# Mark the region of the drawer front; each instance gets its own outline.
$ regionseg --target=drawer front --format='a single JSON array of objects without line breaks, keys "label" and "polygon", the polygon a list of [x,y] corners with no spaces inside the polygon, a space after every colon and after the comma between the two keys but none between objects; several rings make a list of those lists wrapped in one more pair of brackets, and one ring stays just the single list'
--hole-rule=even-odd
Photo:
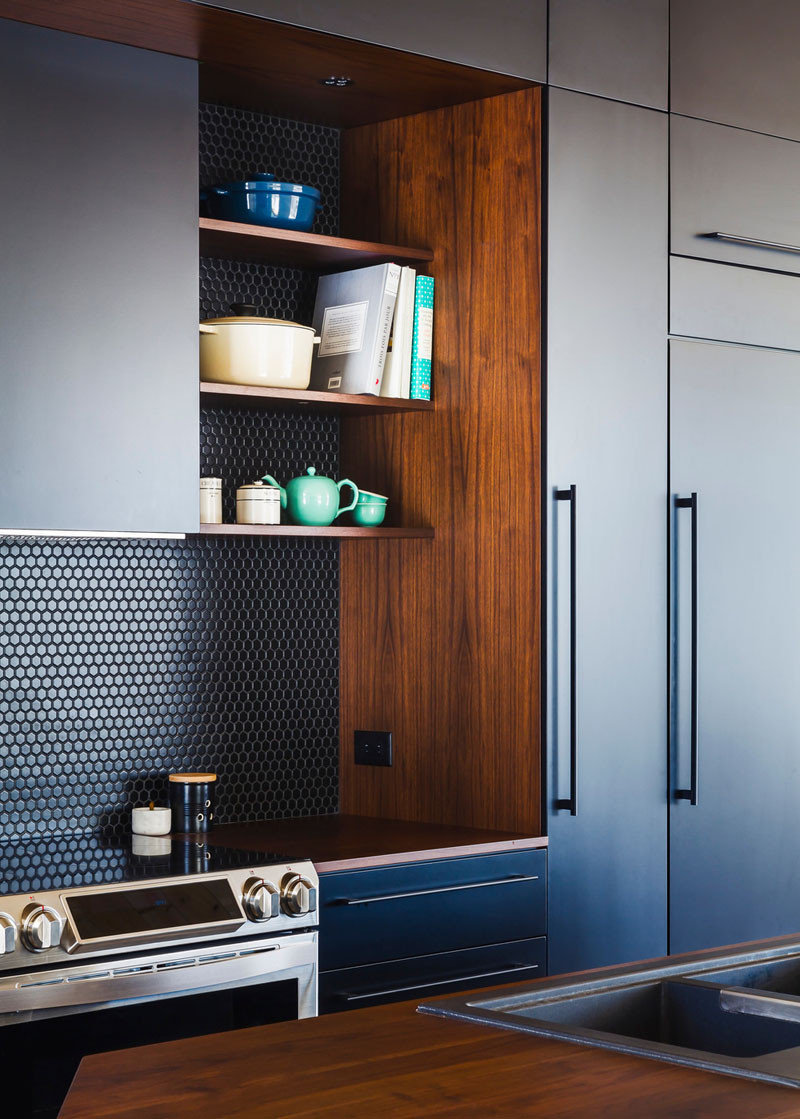
[{"label": "drawer front", "polygon": [[796,186],[800,179],[800,143],[767,136],[673,115],[670,121],[671,183],[671,253],[794,273],[800,272],[800,197]]},{"label": "drawer front", "polygon": [[539,850],[433,861],[320,876],[320,969],[328,970],[540,936],[546,932],[546,851]]},{"label": "drawer front", "polygon": [[670,330],[671,334],[766,347],[800,350],[800,277],[746,268],[733,267],[712,262],[673,257],[670,263]]},{"label": "drawer front", "polygon": [[321,1013],[360,1008],[387,1002],[407,1000],[475,988],[538,978],[546,975],[546,938],[540,938],[454,952],[449,952],[321,973],[319,979],[319,1004]]}]

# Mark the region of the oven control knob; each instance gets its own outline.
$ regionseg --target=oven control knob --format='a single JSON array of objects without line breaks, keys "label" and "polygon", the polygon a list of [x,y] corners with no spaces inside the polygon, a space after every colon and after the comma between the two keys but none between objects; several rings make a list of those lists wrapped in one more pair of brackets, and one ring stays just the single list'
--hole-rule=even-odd
[{"label": "oven control knob", "polygon": [[15,920],[8,913],[0,912],[0,955],[14,953],[16,946],[17,926]]},{"label": "oven control knob", "polygon": [[243,895],[243,905],[248,918],[257,922],[263,922],[280,915],[280,896],[278,890],[272,883],[259,878],[249,878],[245,884]]},{"label": "oven control knob", "polygon": [[38,904],[31,904],[23,911],[22,918],[21,933],[23,942],[27,948],[33,951],[43,951],[57,946],[60,942],[64,924],[62,917],[54,909]]},{"label": "oven control knob", "polygon": [[311,881],[299,874],[286,874],[281,883],[281,898],[283,909],[289,916],[296,917],[302,916],[316,909],[317,903],[317,890]]}]

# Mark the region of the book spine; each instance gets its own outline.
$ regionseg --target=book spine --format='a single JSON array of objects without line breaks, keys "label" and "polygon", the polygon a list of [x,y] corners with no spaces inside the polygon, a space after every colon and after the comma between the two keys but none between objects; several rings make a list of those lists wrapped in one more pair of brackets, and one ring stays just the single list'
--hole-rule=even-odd
[{"label": "book spine", "polygon": [[380,395],[381,385],[389,338],[399,285],[400,269],[398,265],[388,265],[386,281],[383,292],[378,321],[378,327],[373,354],[371,378],[371,384],[364,391],[370,394]]},{"label": "book spine", "polygon": [[418,276],[416,280],[411,368],[410,399],[431,400],[432,345],[433,327],[434,279],[428,276]]},{"label": "book spine", "polygon": [[381,396],[396,398],[408,397],[410,389],[410,366],[413,320],[413,310],[416,272],[412,267],[402,267],[388,349],[385,362],[381,387]]}]

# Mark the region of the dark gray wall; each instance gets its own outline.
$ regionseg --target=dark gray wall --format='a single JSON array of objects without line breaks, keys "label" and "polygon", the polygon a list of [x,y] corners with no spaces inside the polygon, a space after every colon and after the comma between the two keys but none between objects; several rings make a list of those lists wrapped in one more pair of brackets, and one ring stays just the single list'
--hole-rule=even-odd
[{"label": "dark gray wall", "polygon": [[228,9],[407,51],[544,82],[546,78],[546,42],[547,0],[495,0],[490,5],[481,0],[405,0],[402,4],[371,0],[299,0],[289,5],[279,0],[210,0],[205,6]]},{"label": "dark gray wall", "polygon": [[0,528],[196,532],[198,522],[197,259],[197,68],[194,62],[3,21],[0,25],[0,148],[4,168],[0,181],[0,288],[0,389],[4,405],[0,411]]}]

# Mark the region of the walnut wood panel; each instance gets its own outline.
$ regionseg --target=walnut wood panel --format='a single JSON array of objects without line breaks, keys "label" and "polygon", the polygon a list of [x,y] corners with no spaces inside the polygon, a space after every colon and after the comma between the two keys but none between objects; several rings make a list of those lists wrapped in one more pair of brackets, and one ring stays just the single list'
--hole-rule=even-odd
[{"label": "walnut wood panel", "polygon": [[216,826],[208,838],[211,844],[258,852],[277,852],[291,859],[310,858],[319,873],[420,861],[426,859],[485,854],[513,850],[546,847],[548,839],[482,829],[462,828],[344,815],[323,816]]},{"label": "walnut wood panel", "polygon": [[388,262],[407,264],[418,267],[423,266],[433,258],[430,250],[382,244],[252,225],[199,218],[200,255],[230,259],[263,260],[273,264],[320,270],[342,270]]},{"label": "walnut wood panel", "polygon": [[[526,81],[265,20],[176,0],[59,0],[0,0],[0,17],[191,58],[202,61],[200,85],[202,98],[343,127],[373,121],[529,86]],[[343,89],[321,86],[321,80],[332,75],[352,77],[353,85]]]},{"label": "walnut wood panel", "polygon": [[435,408],[434,402],[429,401],[324,392],[313,390],[298,390],[235,385],[205,382],[200,384],[201,404],[238,404],[272,410],[293,410],[299,408],[315,412],[334,414],[377,414],[409,411],[432,412]]},{"label": "walnut wood panel", "polygon": [[653,1061],[414,1013],[414,1002],[386,1006],[90,1056],[82,1060],[59,1119],[168,1119],[185,1115],[195,1119],[260,1119],[264,1117],[347,1119],[417,1119],[421,1116],[585,1119],[589,1116],[649,1119],[797,1119],[800,1109],[796,1090],[756,1083]]},{"label": "walnut wood panel", "polygon": [[360,527],[343,525],[319,526],[296,526],[285,524],[273,525],[217,524],[202,524],[199,531],[203,535],[285,537],[319,537],[353,539],[380,539],[431,538],[435,531],[429,527],[410,526],[392,527]]},{"label": "walnut wood panel", "polygon": [[[341,803],[343,812],[533,832],[540,826],[540,349],[540,94],[530,90],[346,132],[342,137],[343,227],[371,238],[429,245],[434,253],[435,299],[433,391],[436,414],[342,421],[342,472],[390,498],[390,512],[401,523],[433,524],[437,538],[430,548],[411,542],[341,547]],[[394,767],[377,769],[353,765],[352,744],[354,729],[387,729],[394,732]]]}]

